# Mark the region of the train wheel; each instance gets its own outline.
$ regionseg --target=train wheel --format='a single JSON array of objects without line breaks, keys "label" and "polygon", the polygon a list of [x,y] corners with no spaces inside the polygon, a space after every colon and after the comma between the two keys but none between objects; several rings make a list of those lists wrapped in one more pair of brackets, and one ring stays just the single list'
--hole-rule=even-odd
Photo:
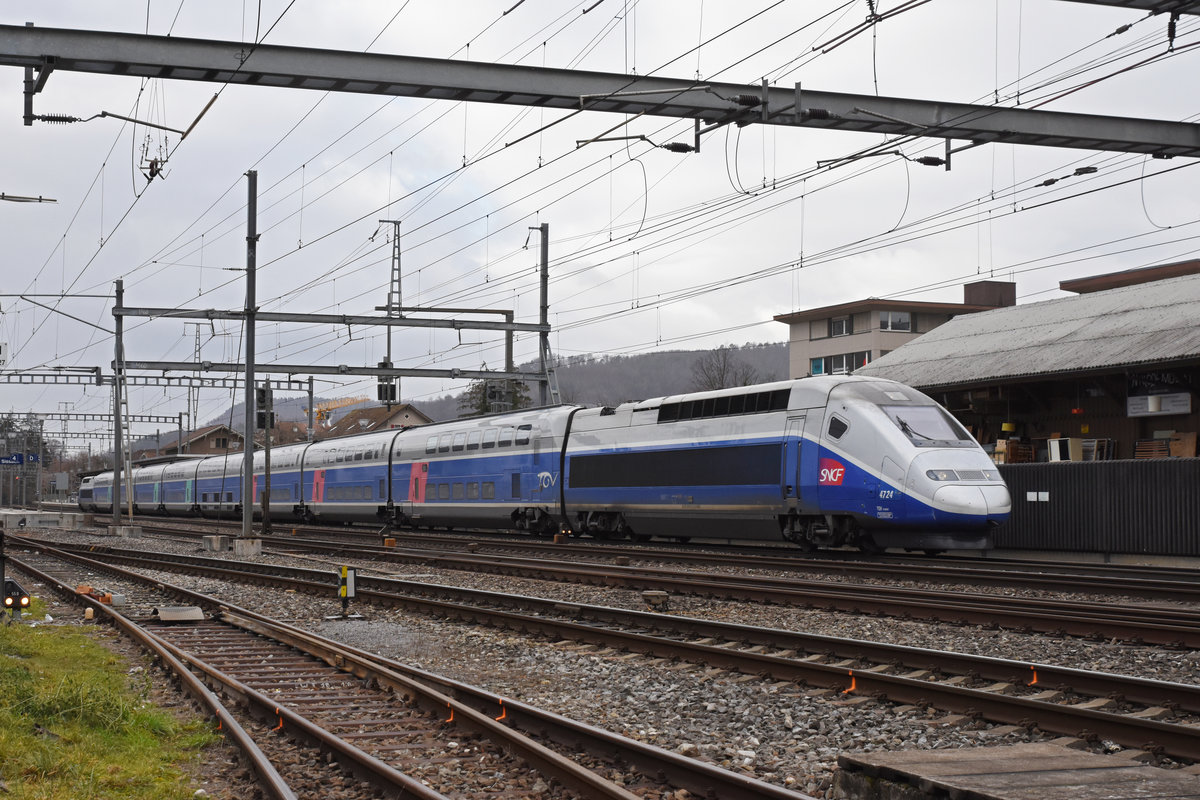
[{"label": "train wheel", "polygon": [[858,546],[861,551],[869,555],[879,555],[883,553],[885,549],[879,545],[869,533],[863,533],[858,538]]}]

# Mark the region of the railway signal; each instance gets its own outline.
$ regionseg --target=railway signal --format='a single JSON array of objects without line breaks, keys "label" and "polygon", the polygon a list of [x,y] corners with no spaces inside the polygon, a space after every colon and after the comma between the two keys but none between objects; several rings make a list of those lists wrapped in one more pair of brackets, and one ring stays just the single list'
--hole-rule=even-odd
[{"label": "railway signal", "polygon": [[7,610],[12,610],[14,619],[20,619],[21,611],[28,608],[30,604],[30,596],[16,581],[11,578],[5,577],[4,582],[4,592],[3,596],[4,608]]}]

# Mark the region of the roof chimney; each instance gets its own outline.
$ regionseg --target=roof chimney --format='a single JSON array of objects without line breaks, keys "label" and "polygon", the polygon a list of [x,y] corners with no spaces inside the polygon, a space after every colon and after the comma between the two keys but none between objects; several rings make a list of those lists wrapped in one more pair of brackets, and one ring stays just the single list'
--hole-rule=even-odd
[{"label": "roof chimney", "polygon": [[1016,305],[1016,286],[1014,282],[984,280],[964,285],[964,303],[968,305],[986,306],[994,308],[1012,306]]}]

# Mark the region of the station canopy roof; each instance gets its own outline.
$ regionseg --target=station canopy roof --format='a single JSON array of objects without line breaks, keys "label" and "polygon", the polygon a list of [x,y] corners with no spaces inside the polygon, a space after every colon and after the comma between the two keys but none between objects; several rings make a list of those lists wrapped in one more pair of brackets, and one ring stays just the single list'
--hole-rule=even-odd
[{"label": "station canopy roof", "polygon": [[1130,368],[1154,369],[1168,363],[1200,363],[1200,275],[1190,275],[1080,295],[961,315],[855,371],[859,375],[888,378],[919,388],[945,388],[975,386],[1078,373],[1115,372]]}]

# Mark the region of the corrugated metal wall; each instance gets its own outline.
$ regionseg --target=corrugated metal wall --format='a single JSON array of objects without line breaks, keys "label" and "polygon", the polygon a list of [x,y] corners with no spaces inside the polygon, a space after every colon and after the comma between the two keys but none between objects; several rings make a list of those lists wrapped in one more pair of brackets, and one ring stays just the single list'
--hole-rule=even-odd
[{"label": "corrugated metal wall", "polygon": [[1009,522],[997,530],[993,538],[997,548],[1037,549],[1161,555],[1200,556],[1200,458],[1001,465],[1000,469],[1013,497],[1013,512]]}]

